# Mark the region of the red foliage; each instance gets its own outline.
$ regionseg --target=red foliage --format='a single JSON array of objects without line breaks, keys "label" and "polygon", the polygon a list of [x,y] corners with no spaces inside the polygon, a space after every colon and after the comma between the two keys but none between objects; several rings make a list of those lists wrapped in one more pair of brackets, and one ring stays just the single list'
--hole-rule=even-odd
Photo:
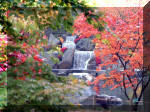
[{"label": "red foliage", "polygon": [[82,38],[77,38],[73,41],[76,43]]},{"label": "red foliage", "polygon": [[0,73],[7,70],[8,65],[6,64],[8,63],[1,64],[0,62]]},{"label": "red foliage", "polygon": [[59,53],[58,58],[60,61],[62,57]]},{"label": "red foliage", "polygon": [[[107,28],[103,32],[99,32],[93,27],[86,22],[86,17],[82,14],[75,20],[75,24],[74,26],[75,28],[74,33],[78,35],[80,35],[79,38],[88,37],[92,35],[99,35],[99,37],[92,40],[96,44],[95,53],[96,58],[96,63],[100,65],[98,66],[101,68],[106,65],[108,69],[114,67],[111,65],[116,65],[121,68],[123,69],[123,71],[119,71],[116,69],[110,71],[109,75],[100,75],[94,79],[96,80],[90,83],[89,81],[89,84],[93,84],[95,85],[95,89],[98,93],[98,86],[100,82],[100,80],[105,80],[105,83],[101,86],[104,87],[111,86],[112,88],[113,89],[119,87],[121,87],[125,88],[130,87],[134,89],[137,87],[137,83],[140,81],[133,77],[135,74],[135,69],[143,70],[143,34],[142,36],[143,30],[143,19],[142,17],[143,13],[141,8],[136,8],[136,10],[132,10],[135,8],[126,8],[123,12],[122,10],[123,13],[117,12],[121,9],[119,7],[119,9],[115,9],[117,13],[117,15],[108,11],[106,12],[105,16],[106,17],[102,19],[107,23]],[[103,64],[100,64],[102,60]]]},{"label": "red foliage", "polygon": [[101,62],[100,57],[95,57],[96,65],[99,65]]},{"label": "red foliage", "polygon": [[24,76],[20,77],[17,77],[17,79],[21,80],[25,80],[27,78]]},{"label": "red foliage", "polygon": [[67,49],[67,47],[63,47],[62,49],[61,47],[61,52],[63,52],[64,53]]},{"label": "red foliage", "polygon": [[6,17],[9,17],[10,10],[9,10],[7,11],[6,12]]},{"label": "red foliage", "polygon": [[[18,51],[14,51],[14,52],[8,54],[8,56],[9,58],[14,57],[15,57],[14,63],[15,61],[14,65],[19,65],[25,62],[27,58],[26,56],[28,56],[26,54],[22,54],[22,53]],[[9,63],[9,60],[8,61]]]},{"label": "red foliage", "polygon": [[39,62],[43,62],[42,58],[41,60],[36,54],[33,58],[35,58],[33,59]]},{"label": "red foliage", "polygon": [[75,42],[76,42],[81,39],[83,38],[87,38],[93,35],[96,35],[98,32],[98,30],[93,27],[95,26],[88,24],[88,21],[87,23],[86,18],[83,13],[81,14],[80,14],[76,20],[74,22],[74,26],[73,26],[75,29],[73,34],[79,35],[79,36],[76,40],[75,38]]},{"label": "red foliage", "polygon": [[[67,47],[63,47],[63,49],[62,47],[60,51],[63,53],[67,50]],[[58,56],[58,60],[59,58],[61,61],[62,57],[60,53]]]}]

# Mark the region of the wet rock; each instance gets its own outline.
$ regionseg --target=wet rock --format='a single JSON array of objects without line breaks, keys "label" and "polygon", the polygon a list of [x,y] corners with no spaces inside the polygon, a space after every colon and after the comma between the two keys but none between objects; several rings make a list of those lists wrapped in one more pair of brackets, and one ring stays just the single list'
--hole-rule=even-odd
[{"label": "wet rock", "polygon": [[62,60],[59,65],[59,69],[68,69],[72,67],[73,66],[73,62],[75,49],[67,49],[63,55]]},{"label": "wet rock", "polygon": [[102,95],[96,95],[96,103],[102,106],[103,108],[108,109],[109,107],[115,105],[113,106],[118,106],[122,105],[123,102],[122,99],[119,98],[115,96],[111,96],[104,94],[100,94]]},{"label": "wet rock", "polygon": [[91,38],[82,38],[84,39],[79,39],[81,40],[77,41],[76,45],[76,49],[82,51],[93,51],[95,47],[96,46],[92,43]]},{"label": "wet rock", "polygon": [[84,100],[85,101],[79,102],[83,105],[87,105],[92,106],[90,105],[100,106],[106,109],[109,109],[111,105],[112,106],[121,106],[123,104],[123,100],[122,99],[115,96],[110,96],[105,94],[97,95],[94,94],[90,96]]},{"label": "wet rock", "polygon": [[48,42],[47,46],[44,47],[45,51],[48,51],[60,43],[60,42],[59,38],[56,38],[51,32],[48,37]]}]

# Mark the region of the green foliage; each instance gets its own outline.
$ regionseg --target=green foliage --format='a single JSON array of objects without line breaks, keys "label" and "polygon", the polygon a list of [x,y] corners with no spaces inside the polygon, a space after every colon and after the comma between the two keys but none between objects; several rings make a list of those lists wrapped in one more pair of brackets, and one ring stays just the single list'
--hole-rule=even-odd
[{"label": "green foliage", "polygon": [[[28,58],[24,63],[19,66],[15,66],[11,68],[10,67],[7,71],[7,75],[10,77],[14,76],[12,77],[21,76],[19,77],[24,76],[26,76],[27,75],[31,77],[38,76],[42,77],[49,80],[53,82],[54,81],[56,80],[56,76],[52,73],[50,65],[49,65],[45,63],[41,63],[41,65],[39,65],[39,62],[33,61],[35,60],[31,57],[32,58]],[[39,69],[41,69],[41,73],[39,73]],[[33,68],[35,71],[35,73],[33,73]],[[27,73],[24,73],[25,72]]]},{"label": "green foliage", "polygon": [[111,44],[110,43],[109,40],[105,39],[103,39],[102,42],[107,45]]},{"label": "green foliage", "polygon": [[0,88],[0,109],[3,109],[4,106],[7,106],[7,89],[5,88]]},{"label": "green foliage", "polygon": [[2,85],[0,85],[0,109],[3,109],[4,106],[7,106],[7,89],[5,84],[7,83],[7,73],[6,72],[2,72],[0,75],[0,84],[4,84]]},{"label": "green foliage", "polygon": [[98,39],[100,39],[100,34],[97,34],[96,37]]},{"label": "green foliage", "polygon": [[34,79],[32,78],[27,78],[25,81],[21,80],[15,80],[12,78],[8,78],[8,99],[8,104],[9,106],[14,105],[29,105],[27,106],[34,105],[45,105],[43,106],[52,105],[56,105],[54,106],[61,105],[72,105],[72,104],[69,100],[69,99],[68,95],[72,95],[79,90],[82,89],[82,88],[79,82],[78,84],[73,83],[74,78],[72,78],[58,77],[59,83],[56,82],[52,83],[48,80],[39,78]]},{"label": "green foliage", "polygon": [[12,12],[8,15],[14,15],[17,17],[21,17],[25,19],[26,20],[30,17],[31,20],[35,21],[41,30],[43,30],[47,27],[50,27],[54,29],[60,28],[62,23],[64,25],[66,30],[71,31],[72,31],[73,20],[74,18],[80,11],[85,13],[85,14],[88,18],[88,22],[89,22],[93,19],[91,18],[98,19],[99,16],[102,16],[99,14],[100,15],[89,14],[89,11],[95,12],[94,11],[91,7],[87,7],[87,5],[85,5],[85,1],[73,0],[72,1],[68,0],[49,0],[45,1],[41,0],[35,1],[27,0],[23,2],[24,1],[16,0],[6,0],[2,1],[2,0],[0,1],[2,4],[1,3],[1,7],[0,16],[1,14],[0,21],[1,19],[0,23],[2,27],[3,27],[2,32],[5,32],[10,35],[17,36],[17,34],[11,26],[11,22],[7,20],[6,15],[5,17],[5,13],[8,9]]},{"label": "green foliage", "polygon": [[53,64],[59,63],[59,59],[54,57],[49,58],[55,63]]},{"label": "green foliage", "polygon": [[[6,72],[2,72],[0,75],[0,84],[8,82],[7,81],[7,73]],[[5,87],[5,85],[1,85],[1,88]]]}]

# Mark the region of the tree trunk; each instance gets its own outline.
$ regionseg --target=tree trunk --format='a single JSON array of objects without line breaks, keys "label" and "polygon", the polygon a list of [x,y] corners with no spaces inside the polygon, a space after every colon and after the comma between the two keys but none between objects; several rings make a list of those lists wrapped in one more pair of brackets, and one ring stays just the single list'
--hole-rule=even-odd
[{"label": "tree trunk", "polygon": [[144,103],[144,112],[150,112],[150,83],[147,88],[145,90],[143,95]]},{"label": "tree trunk", "polygon": [[138,102],[132,105],[132,110],[133,112],[137,112],[138,110]]}]

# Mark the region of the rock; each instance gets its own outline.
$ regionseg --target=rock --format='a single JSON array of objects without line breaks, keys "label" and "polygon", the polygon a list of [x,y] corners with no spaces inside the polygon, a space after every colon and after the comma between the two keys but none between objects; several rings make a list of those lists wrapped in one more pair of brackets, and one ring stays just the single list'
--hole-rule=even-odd
[{"label": "rock", "polygon": [[68,69],[72,67],[73,65],[73,61],[75,49],[67,49],[63,55],[62,60],[59,65],[59,69]]},{"label": "rock", "polygon": [[68,61],[64,61],[60,62],[60,63],[58,68],[61,69],[68,69],[72,67],[72,64]]},{"label": "rock", "polygon": [[76,49],[82,51],[93,51],[95,47],[96,46],[92,43],[91,38],[85,38],[78,40],[76,44]]},{"label": "rock", "polygon": [[56,46],[54,45],[56,45],[60,42],[58,38],[57,38],[51,33],[48,38],[48,45]]},{"label": "rock", "polygon": [[94,79],[93,75],[92,75],[88,73],[72,73],[73,76],[79,79],[81,79],[85,81],[85,82],[89,81],[93,81]]},{"label": "rock", "polygon": [[96,95],[96,103],[101,105],[103,108],[107,109],[110,107],[108,106],[116,105],[114,106],[119,106],[123,104],[123,103],[122,99],[115,96],[111,96],[104,94],[100,94],[102,95]]},{"label": "rock", "polygon": [[45,34],[48,38],[50,34],[54,32],[53,31],[51,28],[48,28],[45,30]]},{"label": "rock", "polygon": [[104,94],[98,95],[92,94],[92,95],[85,99],[80,103],[83,105],[87,105],[91,106],[95,105],[93,106],[98,106],[102,107],[106,109],[108,109],[113,106],[121,106],[123,104],[123,100],[122,99],[115,96],[111,96]]},{"label": "rock", "polygon": [[53,65],[52,68],[53,69],[59,69],[59,64],[57,63]]},{"label": "rock", "polygon": [[88,67],[87,68],[91,70],[96,70],[96,66],[97,68],[95,57],[92,57],[89,62],[88,65]]},{"label": "rock", "polygon": [[50,33],[48,37],[48,42],[47,46],[44,47],[45,51],[48,51],[60,43],[60,40],[57,38],[51,33]]},{"label": "rock", "polygon": [[67,70],[63,70],[62,72],[62,70],[58,72],[57,75],[60,76],[68,76]]}]

